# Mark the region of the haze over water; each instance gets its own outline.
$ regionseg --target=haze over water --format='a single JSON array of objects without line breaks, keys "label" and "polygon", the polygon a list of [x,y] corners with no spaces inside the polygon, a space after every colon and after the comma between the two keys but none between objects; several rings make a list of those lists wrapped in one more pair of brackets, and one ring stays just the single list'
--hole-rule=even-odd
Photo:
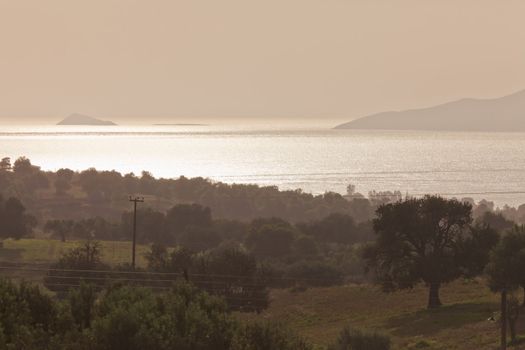
[{"label": "haze over water", "polygon": [[248,183],[277,186],[281,189],[302,189],[316,194],[331,191],[344,193],[348,184],[355,184],[358,192],[397,190],[414,195],[437,193],[447,196],[482,198],[492,200],[499,206],[506,204],[515,206],[525,202],[525,152],[525,138],[523,133],[491,133],[392,131],[362,131],[315,129],[299,130],[281,130],[208,126],[139,126],[125,127],[9,126],[0,128],[0,156],[9,156],[14,159],[23,155],[47,171],[65,167],[78,170],[94,167],[100,170],[116,170],[123,173],[132,172],[138,175],[144,169],[158,177],[199,176],[229,183]]}]

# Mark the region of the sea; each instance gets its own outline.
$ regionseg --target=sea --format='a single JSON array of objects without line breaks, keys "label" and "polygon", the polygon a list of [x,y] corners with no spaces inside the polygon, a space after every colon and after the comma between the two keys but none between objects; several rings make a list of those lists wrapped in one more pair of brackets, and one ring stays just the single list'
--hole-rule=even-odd
[{"label": "sea", "polygon": [[46,171],[62,168],[81,170],[93,167],[100,170],[116,170],[122,173],[148,171],[157,177],[176,178],[182,175],[188,177],[203,177],[227,183],[246,183],[278,187],[283,190],[298,189],[315,194],[331,191],[344,194],[349,183],[355,185],[356,191],[366,195],[370,191],[397,191],[414,196],[433,194],[459,198],[470,197],[476,200],[487,199],[501,207],[505,205],[516,206],[525,203],[525,133],[500,133],[408,131],[336,130],[324,128],[292,129],[214,126],[210,125],[166,125],[146,126],[0,126],[0,157],[26,157]]}]

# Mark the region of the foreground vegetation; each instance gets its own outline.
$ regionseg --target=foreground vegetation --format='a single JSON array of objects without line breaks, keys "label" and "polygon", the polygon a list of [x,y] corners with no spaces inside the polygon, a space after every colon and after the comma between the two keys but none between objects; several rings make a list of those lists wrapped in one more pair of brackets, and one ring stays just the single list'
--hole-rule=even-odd
[{"label": "foreground vegetation", "polygon": [[[370,284],[350,284],[328,287],[312,287],[305,289],[295,287],[271,289],[269,297],[269,307],[261,313],[235,313],[231,316],[242,323],[258,321],[285,325],[300,336],[313,347],[325,348],[335,342],[343,328],[348,327],[384,334],[390,337],[393,349],[495,349],[498,343],[499,325],[498,319],[499,303],[498,295],[491,292],[483,278],[460,279],[442,286],[441,299],[443,304],[440,308],[428,310],[424,308],[429,292],[422,283],[412,289],[385,294],[380,288]],[[6,241],[4,252],[13,249],[19,250],[22,261],[29,262],[31,254],[40,254],[44,258],[44,247],[62,247],[64,253],[77,246],[80,242],[66,242],[43,240],[22,239]],[[22,275],[27,279],[32,278],[37,281],[42,281],[45,271],[32,272],[32,276]],[[524,333],[525,323],[521,318],[517,325],[518,334]],[[55,262],[55,254],[42,260],[48,263]],[[128,247],[122,247],[122,253],[129,253]],[[103,242],[104,247],[111,246],[112,242]],[[20,273],[15,271],[15,276],[20,277]],[[488,321],[494,315],[495,321]],[[148,264],[144,258],[144,268]],[[146,252],[148,247],[142,247]]]},{"label": "foreground vegetation", "polygon": [[[309,344],[310,348],[328,348],[340,335],[341,329],[348,327],[388,335],[392,343],[392,349],[471,349],[488,350],[497,348],[498,343],[499,325],[497,321],[490,321],[491,316],[496,315],[499,307],[497,295],[490,292],[483,279],[459,280],[443,286],[442,308],[429,310],[421,307],[426,301],[427,292],[422,285],[411,290],[385,294],[372,285],[351,285],[328,287],[317,287],[299,292],[288,289],[273,289],[270,296],[271,303],[269,308],[260,314],[252,313],[235,313],[229,316],[232,324],[237,322],[238,326],[255,324],[267,327],[288,329],[285,334],[299,334],[293,339],[303,339],[300,343]],[[142,298],[151,294],[147,290],[124,287],[118,287],[121,291],[113,293],[112,303],[118,300],[127,305],[126,299],[138,295]],[[96,330],[86,330],[82,336],[85,342],[95,335],[105,339],[103,334],[111,330],[97,326]],[[59,309],[63,317],[74,317],[70,313],[71,303],[76,298],[70,296],[64,300]],[[136,322],[129,315],[119,314],[112,322]],[[518,330],[523,332],[525,324],[524,320],[519,320]],[[97,298],[103,298],[114,292],[101,292]],[[246,347],[241,349],[272,349],[272,347]],[[74,342],[69,348],[74,349],[83,349]],[[75,336],[68,336],[79,340],[78,331],[74,329]],[[259,328],[251,333],[266,333]],[[111,327],[107,319],[104,327]],[[138,304],[133,310],[142,310]],[[217,309],[227,315],[226,309]],[[218,298],[215,305],[222,305]],[[216,347],[203,347],[203,349],[211,349]],[[519,344],[514,349],[522,349]],[[113,337],[119,334],[111,332]],[[116,328],[120,323],[113,323]]]},{"label": "foreground vegetation", "polygon": [[70,292],[64,302],[54,299],[47,295],[38,287],[26,284],[16,285],[7,281],[0,281],[0,348],[32,350],[52,349],[101,350],[167,349],[222,350],[263,349],[306,350],[311,348],[306,342],[278,325],[270,323],[239,322],[227,311],[226,304],[218,298],[207,295],[188,284],[175,284],[170,291],[154,295],[150,290],[137,287],[128,287],[116,284],[98,292],[89,285],[82,284],[79,288]]}]

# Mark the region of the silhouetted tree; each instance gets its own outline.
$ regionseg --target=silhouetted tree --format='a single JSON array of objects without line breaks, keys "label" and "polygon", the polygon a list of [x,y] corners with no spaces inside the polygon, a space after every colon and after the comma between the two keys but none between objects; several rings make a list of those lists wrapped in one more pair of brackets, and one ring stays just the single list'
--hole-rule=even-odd
[{"label": "silhouetted tree", "polygon": [[516,224],[512,221],[507,219],[500,213],[494,213],[490,211],[486,211],[483,215],[476,220],[476,222],[484,224],[489,226],[497,231],[501,232],[512,228]]},{"label": "silhouetted tree", "polygon": [[25,176],[30,175],[34,170],[34,168],[29,159],[25,157],[18,157],[20,158],[16,159],[13,165],[13,170],[15,174]]},{"label": "silhouetted tree", "polygon": [[108,202],[112,200],[114,196],[123,196],[124,193],[123,188],[123,183],[121,174],[115,171],[98,171],[93,168],[91,168],[79,173],[78,182],[89,198],[93,202]]},{"label": "silhouetted tree", "polygon": [[54,185],[55,185],[56,194],[60,196],[64,195],[71,187],[71,182],[73,178],[75,172],[69,169],[63,168],[59,169],[56,173],[56,177]]},{"label": "silhouetted tree", "polygon": [[374,229],[377,234],[377,240],[364,251],[364,258],[368,267],[374,270],[378,281],[386,291],[412,287],[422,280],[429,288],[428,308],[432,308],[440,306],[439,290],[442,284],[457,278],[461,273],[461,267],[458,263],[457,254],[458,245],[472,221],[470,204],[434,196],[427,196],[419,199],[414,198],[391,204],[382,205],[377,211],[377,217],[374,221]]},{"label": "silhouetted tree", "polygon": [[33,229],[37,224],[36,220],[32,215],[26,214],[26,210],[22,203],[16,198],[12,197],[4,201],[0,195],[0,238],[12,238],[19,239],[32,233]]},{"label": "silhouetted tree", "polygon": [[71,235],[75,226],[75,222],[72,220],[48,220],[43,228],[44,232],[52,233],[53,236],[60,238],[62,242],[65,242],[67,238]]},{"label": "silhouetted tree", "polygon": [[3,157],[0,161],[0,171],[9,171],[12,169],[11,164],[11,159],[8,157]]},{"label": "silhouetted tree", "polygon": [[24,191],[32,195],[34,191],[41,188],[47,188],[49,185],[49,181],[46,175],[41,170],[40,172],[40,167],[32,165],[29,159],[25,157],[20,157],[14,162],[13,167],[13,172],[15,176],[23,187]]}]

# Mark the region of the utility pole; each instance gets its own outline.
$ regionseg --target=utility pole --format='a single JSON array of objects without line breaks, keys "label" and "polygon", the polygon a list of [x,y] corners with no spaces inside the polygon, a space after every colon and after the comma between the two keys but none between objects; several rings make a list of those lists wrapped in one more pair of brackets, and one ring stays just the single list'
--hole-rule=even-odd
[{"label": "utility pole", "polygon": [[142,197],[135,197],[129,196],[129,201],[134,203],[133,225],[133,233],[132,254],[132,269],[135,270],[135,266],[136,248],[136,227],[137,207],[137,203],[140,202],[144,202],[144,198]]},{"label": "utility pole", "polygon": [[501,338],[500,349],[502,350],[506,350],[507,348],[507,291],[505,287],[501,292],[501,315],[500,319],[501,325]]}]

